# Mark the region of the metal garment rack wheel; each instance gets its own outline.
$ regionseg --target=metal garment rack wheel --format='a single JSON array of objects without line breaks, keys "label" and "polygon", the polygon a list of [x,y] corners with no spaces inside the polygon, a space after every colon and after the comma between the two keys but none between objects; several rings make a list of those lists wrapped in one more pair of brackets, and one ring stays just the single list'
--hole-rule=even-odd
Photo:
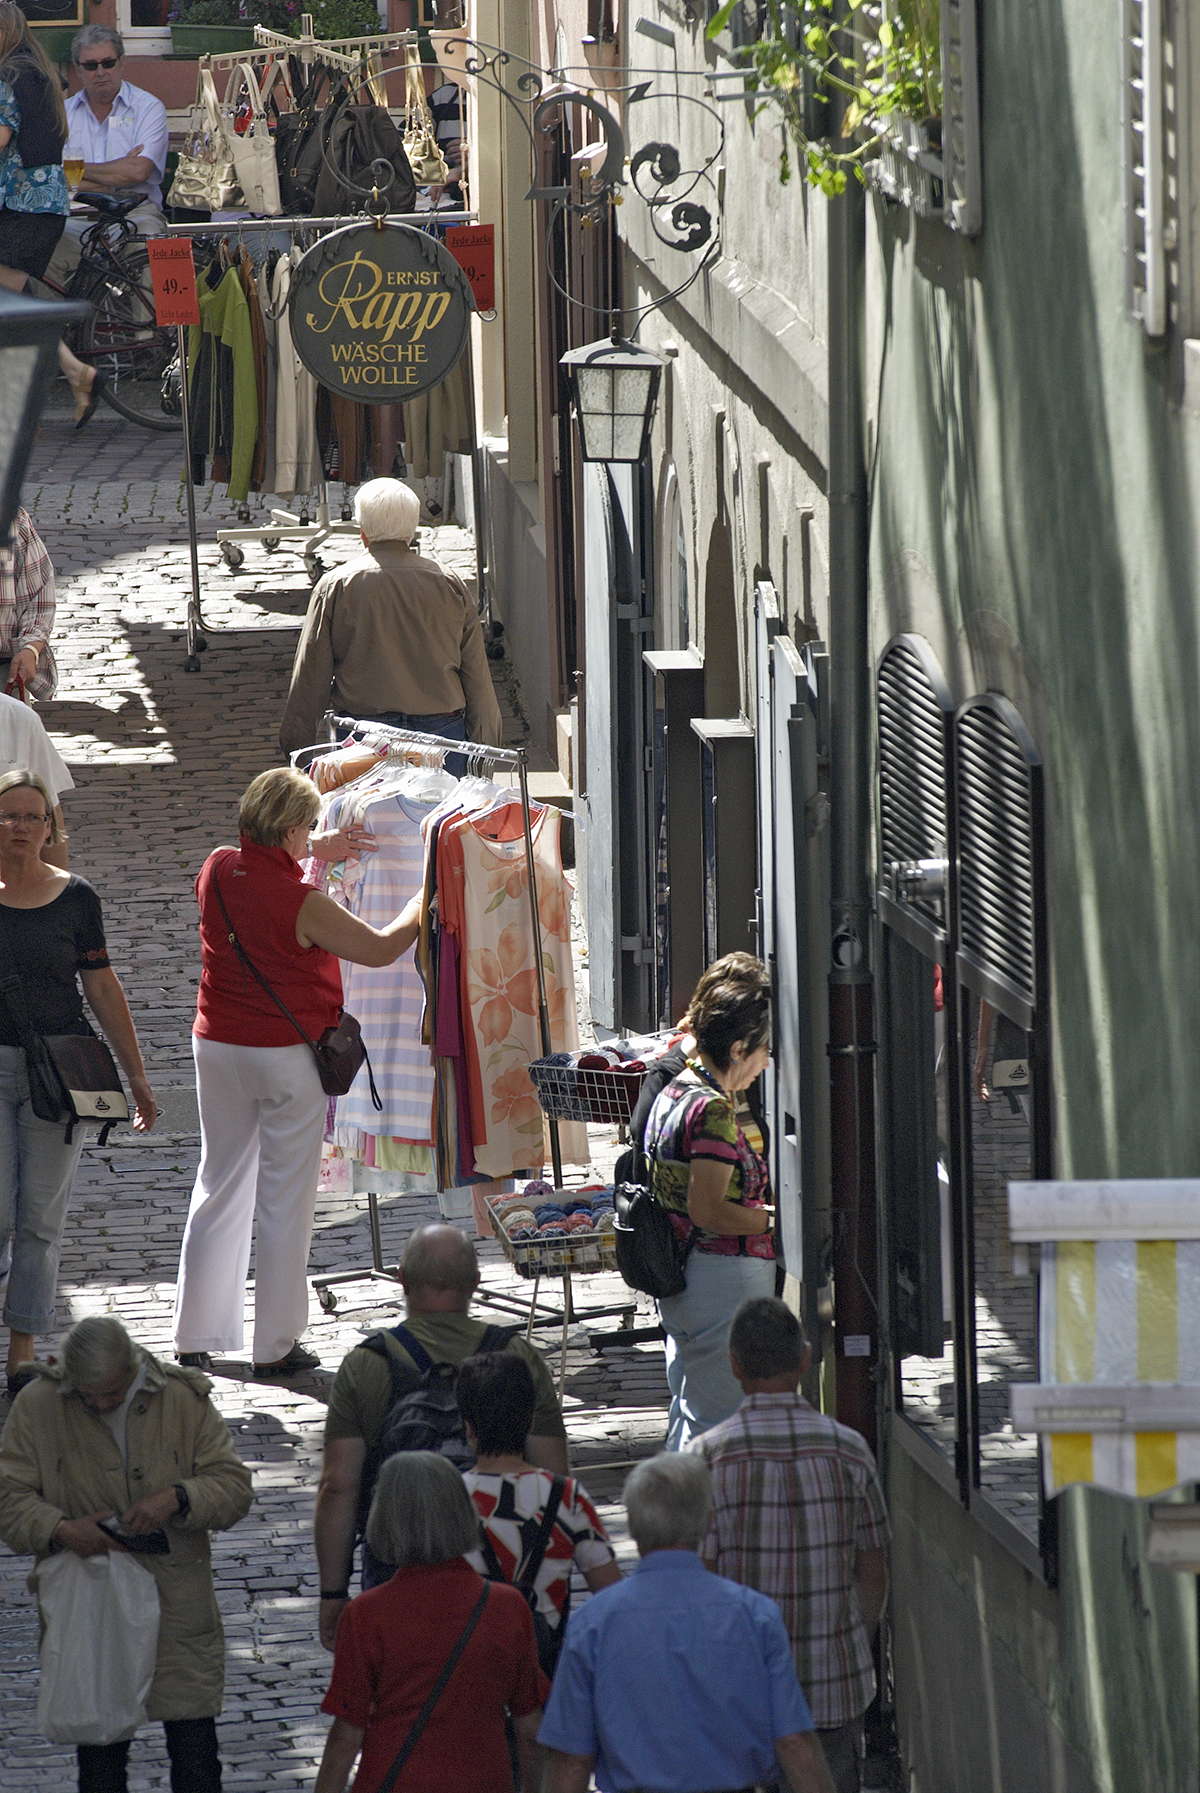
[{"label": "metal garment rack wheel", "polygon": [[[199,671],[199,656],[207,647],[207,635],[215,631],[202,614],[194,474],[192,458],[185,327],[177,331],[180,363],[183,465],[191,576],[191,593],[187,608],[185,671]],[[316,517],[307,525],[291,512],[272,510],[271,523],[216,531],[218,544],[233,543],[231,553],[242,554],[241,542],[271,543],[277,547],[284,538],[304,541],[306,563],[314,557],[316,549],[333,534],[356,534],[356,525],[331,521],[328,504],[328,483],[322,479]],[[327,231],[370,221],[360,215],[325,218],[281,217],[167,225],[169,237],[232,237],[286,230],[294,238],[306,230]],[[382,222],[423,227],[436,220],[439,225],[478,222],[478,213],[463,211],[391,214]],[[242,563],[226,555],[226,562],[233,571]]]}]

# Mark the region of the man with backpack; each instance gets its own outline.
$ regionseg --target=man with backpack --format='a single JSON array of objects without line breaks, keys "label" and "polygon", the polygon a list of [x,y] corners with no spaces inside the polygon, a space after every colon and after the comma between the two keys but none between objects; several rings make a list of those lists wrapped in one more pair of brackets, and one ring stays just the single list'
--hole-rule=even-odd
[{"label": "man with backpack", "polygon": [[[337,1372],[328,1403],[322,1470],[317,1496],[315,1538],[320,1577],[320,1637],[325,1647],[332,1650],[338,1622],[348,1600],[354,1550],[381,1462],[399,1450],[436,1450],[464,1469],[474,1456],[466,1441],[455,1392],[458,1366],[467,1358],[490,1350],[510,1351],[524,1358],[532,1374],[535,1391],[534,1417],[524,1452],[529,1464],[562,1475],[568,1468],[565,1428],[552,1379],[540,1355],[513,1326],[497,1327],[471,1316],[469,1309],[481,1276],[473,1243],[455,1227],[439,1224],[419,1227],[409,1239],[401,1268],[407,1315],[402,1325],[373,1335],[348,1353]],[[374,1563],[364,1546],[363,1586],[371,1586],[387,1576],[387,1566]]]}]

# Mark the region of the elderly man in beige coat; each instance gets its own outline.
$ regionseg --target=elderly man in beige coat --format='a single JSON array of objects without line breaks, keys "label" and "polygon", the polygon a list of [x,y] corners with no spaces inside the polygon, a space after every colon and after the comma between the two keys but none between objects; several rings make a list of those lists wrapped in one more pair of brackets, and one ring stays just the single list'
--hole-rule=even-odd
[{"label": "elderly man in beige coat", "polygon": [[366,551],[322,577],[314,589],[296,652],[278,741],[285,754],[318,741],[325,708],[361,720],[372,720],[453,739],[500,745],[502,720],[490,673],[478,610],[462,580],[413,548],[420,508],[416,492],[399,480],[382,477],[363,484],[356,497],[356,514]]},{"label": "elderly man in beige coat", "polygon": [[[174,1793],[221,1793],[215,1722],[224,1692],[224,1637],[214,1591],[208,1533],[232,1526],[248,1512],[252,1497],[251,1476],[234,1452],[228,1429],[209,1399],[207,1377],[163,1362],[136,1345],[116,1318],[93,1315],[78,1322],[63,1338],[59,1364],[46,1368],[17,1395],[0,1440],[0,1540],[13,1551],[42,1557],[61,1549],[87,1556],[122,1546],[98,1522],[116,1516],[127,1534],[163,1533],[168,1546],[164,1554],[136,1554],[135,1560],[156,1578],[161,1612],[156,1671],[147,1705],[149,1717],[164,1720]],[[80,1793],[125,1793],[127,1742],[78,1746]]]}]

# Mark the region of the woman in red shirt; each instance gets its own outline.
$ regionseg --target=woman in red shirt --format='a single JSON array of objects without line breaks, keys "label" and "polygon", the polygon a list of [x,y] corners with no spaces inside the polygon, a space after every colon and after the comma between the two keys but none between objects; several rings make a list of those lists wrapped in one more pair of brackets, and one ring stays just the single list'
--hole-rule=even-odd
[{"label": "woman in red shirt", "polygon": [[[511,1714],[523,1786],[532,1789],[536,1783],[536,1736],[549,1683],[539,1668],[532,1615],[523,1595],[513,1587],[486,1583],[463,1558],[479,1541],[478,1519],[461,1477],[449,1460],[431,1452],[401,1452],[384,1462],[379,1474],[365,1532],[375,1555],[399,1566],[389,1581],[356,1597],[344,1610],[335,1641],[333,1675],[322,1709],[334,1718],[313,1793],[343,1793],[356,1755],[362,1753],[353,1793],[377,1793],[403,1748],[409,1745],[395,1793],[513,1793],[513,1776],[504,1719]],[[464,1634],[467,1640],[424,1724],[413,1737],[420,1716]]]},{"label": "woman in red shirt", "polygon": [[327,1103],[312,1050],[238,956],[230,933],[312,1041],[337,1022],[342,1005],[339,959],[376,967],[394,962],[413,944],[419,926],[419,895],[382,929],[361,922],[302,879],[300,861],[316,847],[326,857],[342,857],[359,843],[340,834],[323,843],[310,838],[319,813],[319,797],[310,780],[290,769],[274,769],[255,777],[242,798],[239,814],[240,847],[214,851],[197,877],[202,964],[193,1042],[201,1127],[201,1156],[184,1235],[175,1305],[175,1346],[181,1363],[208,1371],[214,1354],[242,1349],[244,1298],[252,1231],[257,1231],[253,1363],[255,1374],[284,1375],[312,1367],[320,1360],[297,1342],[308,1321],[307,1267]]}]

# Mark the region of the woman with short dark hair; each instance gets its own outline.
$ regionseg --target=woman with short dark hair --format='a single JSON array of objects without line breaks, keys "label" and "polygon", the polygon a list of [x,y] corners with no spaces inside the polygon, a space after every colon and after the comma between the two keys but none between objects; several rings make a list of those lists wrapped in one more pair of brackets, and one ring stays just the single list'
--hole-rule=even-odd
[{"label": "woman with short dark hair", "polygon": [[[497,1351],[468,1357],[459,1367],[456,1391],[468,1444],[477,1451],[476,1464],[463,1476],[482,1525],[483,1547],[469,1559],[493,1578],[515,1583],[531,1583],[536,1609],[559,1643],[569,1609],[572,1567],[579,1571],[593,1594],[621,1579],[615,1555],[591,1498],[573,1477],[557,1477],[527,1461],[524,1452],[534,1415],[535,1389],[529,1365],[513,1352]],[[558,1497],[544,1551],[533,1575],[527,1573],[557,1485]]]},{"label": "woman with short dark hair", "polygon": [[343,1793],[356,1755],[362,1751],[354,1793],[377,1793],[401,1750],[413,1737],[418,1719],[462,1639],[467,1639],[404,1764],[397,1786],[451,1793],[512,1793],[513,1782],[504,1720],[511,1713],[525,1787],[535,1786],[536,1736],[548,1684],[538,1665],[530,1608],[515,1589],[487,1584],[463,1557],[478,1539],[478,1522],[460,1475],[448,1460],[432,1452],[399,1452],[380,1469],[367,1523],[367,1539],[376,1556],[399,1564],[390,1580],[356,1597],[345,1609],[336,1633],[332,1679],[322,1709],[334,1718],[313,1793]]},{"label": "woman with short dark hair", "polygon": [[665,1332],[670,1405],[666,1448],[677,1450],[736,1410],[742,1395],[728,1362],[728,1329],[734,1313],[748,1297],[773,1295],[775,1280],[774,1214],[765,1159],[739,1120],[738,1099],[765,1069],[769,1058],[771,1016],[768,977],[762,962],[741,953],[709,969],[693,993],[686,1019],[694,1045],[681,1071],[658,1093],[646,1123],[644,1142],[651,1189],[688,1247],[685,1290],[657,1303]]},{"label": "woman with short dark hair", "polygon": [[[316,1366],[318,1358],[298,1342],[308,1320],[307,1268],[327,1103],[310,1043],[338,1021],[343,1003],[339,959],[375,966],[391,964],[412,946],[419,926],[419,896],[381,929],[354,917],[303,879],[300,862],[314,852],[338,859],[362,845],[357,832],[314,837],[320,799],[312,782],[292,769],[277,768],[255,777],[242,797],[239,814],[240,846],[212,853],[197,878],[202,964],[193,1042],[201,1127],[201,1157],[185,1229],[177,1287],[174,1328],[177,1355],[186,1366],[209,1371],[213,1354],[242,1347],[244,1298],[252,1232],[257,1228],[253,1369],[259,1375],[286,1375]],[[279,1000],[263,988],[237,951],[233,936]]]}]

